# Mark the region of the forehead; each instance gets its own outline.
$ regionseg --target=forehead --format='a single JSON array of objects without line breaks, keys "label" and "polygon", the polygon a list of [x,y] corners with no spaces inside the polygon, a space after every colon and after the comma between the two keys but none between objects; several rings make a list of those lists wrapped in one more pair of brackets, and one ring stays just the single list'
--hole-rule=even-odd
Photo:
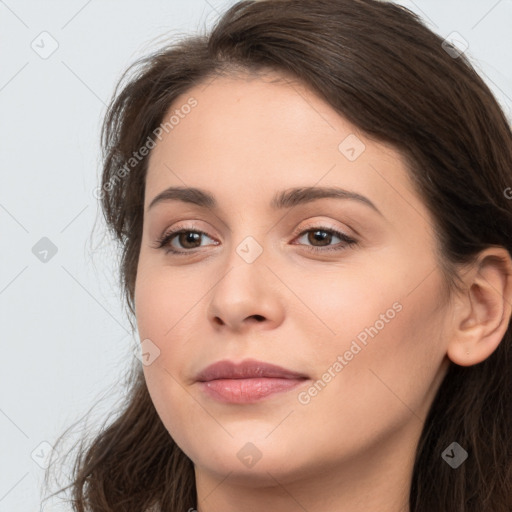
[{"label": "forehead", "polygon": [[[176,99],[164,117],[164,122],[174,114],[176,123],[157,143],[150,156],[146,185],[145,209],[154,196],[169,186],[190,186],[208,189],[218,197],[219,203],[239,201],[240,205],[251,204],[261,199],[268,202],[277,190],[300,186],[338,186],[359,192],[371,198],[382,211],[402,206],[404,211],[411,209],[411,202],[421,210],[422,206],[412,190],[401,154],[390,146],[371,140],[339,114],[327,103],[306,87],[281,75],[270,73],[264,76],[249,75],[245,76],[219,77],[190,89]],[[192,102],[196,102],[193,108],[182,108]]]}]

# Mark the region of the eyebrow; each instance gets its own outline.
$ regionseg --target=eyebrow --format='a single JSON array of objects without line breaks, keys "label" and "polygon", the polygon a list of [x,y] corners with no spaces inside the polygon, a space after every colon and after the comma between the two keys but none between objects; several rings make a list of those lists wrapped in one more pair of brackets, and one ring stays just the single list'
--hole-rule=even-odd
[{"label": "eyebrow", "polygon": [[[329,198],[349,200],[355,200],[371,208],[383,217],[383,214],[371,200],[364,196],[355,192],[336,187],[299,187],[289,189],[276,193],[272,199],[270,205],[272,209],[277,210],[289,208],[302,204],[308,203],[318,199]],[[173,201],[179,201],[196,205],[203,208],[214,209],[218,208],[218,203],[214,196],[210,193],[204,190],[193,187],[173,187],[171,186],[160,193],[152,200],[147,209],[148,211],[158,204]]]}]

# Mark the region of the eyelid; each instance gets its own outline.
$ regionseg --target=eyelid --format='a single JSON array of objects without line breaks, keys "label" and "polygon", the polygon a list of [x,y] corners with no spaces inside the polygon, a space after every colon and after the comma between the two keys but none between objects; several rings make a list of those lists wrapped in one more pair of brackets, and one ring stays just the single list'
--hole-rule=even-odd
[{"label": "eyelid", "polygon": [[[293,241],[304,236],[309,232],[316,231],[322,231],[329,232],[342,241],[334,245],[318,246],[296,243],[290,244],[305,248],[312,253],[322,254],[341,252],[353,246],[358,246],[360,242],[358,238],[348,234],[345,229],[341,229],[333,226],[331,222],[317,220],[315,221],[310,220],[306,224],[294,230],[293,235]],[[202,246],[191,249],[175,249],[171,245],[176,236],[184,232],[193,232],[197,234],[202,235],[214,240],[214,243],[208,245],[219,245],[219,241],[208,234],[208,232],[189,225],[184,220],[184,225],[179,224],[171,229],[167,229],[157,238],[156,245],[152,246],[157,249],[166,249],[166,253],[177,256],[194,255],[201,251]]]},{"label": "eyelid", "polygon": [[348,230],[333,225],[332,221],[314,220],[316,221],[307,221],[306,225],[300,225],[302,226],[297,228],[293,232],[294,237],[302,234],[306,231],[314,229],[327,229],[339,232],[344,235],[350,238],[354,238],[354,236],[349,233]]},{"label": "eyelid", "polygon": [[[308,220],[305,225],[300,225],[292,231],[292,236],[295,237],[304,233],[304,232],[315,228],[320,229],[328,229],[340,232],[346,236],[354,239],[354,235],[350,234],[346,229],[338,227],[332,224],[332,221],[313,220]],[[176,226],[171,229],[165,229],[158,238],[161,239],[172,233],[176,235],[178,231],[184,230],[198,232],[207,236],[210,238],[215,239],[208,232],[197,227],[187,224],[188,221],[181,221],[185,224],[178,222]],[[349,230],[354,232],[356,237],[360,235],[354,230]]]}]

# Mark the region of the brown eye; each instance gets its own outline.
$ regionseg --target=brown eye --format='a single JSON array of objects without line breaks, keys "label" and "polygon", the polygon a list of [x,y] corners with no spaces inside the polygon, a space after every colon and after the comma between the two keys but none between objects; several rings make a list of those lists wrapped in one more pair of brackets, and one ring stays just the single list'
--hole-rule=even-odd
[{"label": "brown eye", "polygon": [[[166,247],[169,252],[178,254],[183,253],[190,252],[195,249],[201,247],[201,237],[205,236],[211,239],[207,234],[201,231],[188,229],[179,229],[164,234],[157,242],[157,248],[162,248]],[[178,249],[173,243],[176,240],[179,245]],[[217,246],[217,243],[213,244]]]},{"label": "brown eye", "polygon": [[[319,226],[304,231],[300,234],[299,239],[306,236],[307,240],[311,245],[307,246],[309,250],[318,251],[322,251],[343,250],[345,247],[357,244],[356,240],[341,232],[330,228],[325,228]],[[334,237],[341,240],[341,242],[333,246],[330,245]],[[322,248],[326,246],[326,250]]]},{"label": "brown eye", "polygon": [[[179,243],[183,248],[192,249],[200,246],[201,238],[202,234],[197,232],[187,231],[183,231],[175,235]],[[196,244],[199,242],[199,245]]]},{"label": "brown eye", "polygon": [[323,230],[310,230],[307,236],[307,240],[313,244],[319,242],[321,247],[329,244],[333,237],[333,234]]}]

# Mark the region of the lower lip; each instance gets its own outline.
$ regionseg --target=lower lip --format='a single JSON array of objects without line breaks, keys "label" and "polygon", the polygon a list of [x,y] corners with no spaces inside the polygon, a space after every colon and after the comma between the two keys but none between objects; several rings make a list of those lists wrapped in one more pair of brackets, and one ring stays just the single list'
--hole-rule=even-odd
[{"label": "lower lip", "polygon": [[204,382],[200,382],[202,388],[207,394],[213,398],[223,402],[236,403],[249,403],[258,401],[273,394],[291,390],[304,382],[306,379],[265,378],[264,378],[250,378],[246,379],[220,379]]}]

